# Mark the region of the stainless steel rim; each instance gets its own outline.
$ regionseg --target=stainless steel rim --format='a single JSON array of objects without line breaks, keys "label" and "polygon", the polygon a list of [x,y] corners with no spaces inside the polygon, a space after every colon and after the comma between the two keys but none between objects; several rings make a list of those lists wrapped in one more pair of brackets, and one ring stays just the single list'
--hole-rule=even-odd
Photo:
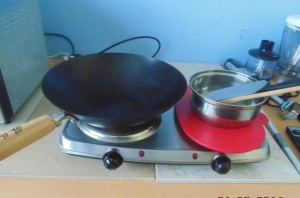
[{"label": "stainless steel rim", "polygon": [[249,108],[253,108],[253,107],[262,105],[268,98],[266,97],[260,101],[254,104],[248,105],[243,104],[243,105],[233,103],[231,104],[223,103],[212,100],[206,97],[202,94],[198,93],[197,89],[193,86],[193,84],[198,78],[198,76],[202,76],[212,74],[218,74],[218,73],[230,76],[234,76],[246,81],[256,81],[256,79],[254,78],[241,73],[225,70],[209,70],[211,71],[199,72],[193,75],[190,79],[190,86],[193,91],[193,94],[197,94],[200,97],[205,101],[211,104],[224,107],[224,105],[228,107],[234,107],[246,109]]},{"label": "stainless steel rim", "polygon": [[77,124],[81,131],[90,137],[103,142],[114,143],[126,143],[139,141],[151,136],[157,132],[160,127],[161,123],[161,117],[159,117],[147,123],[136,127],[124,128],[116,129],[102,128],[96,127],[83,122],[78,121]]}]

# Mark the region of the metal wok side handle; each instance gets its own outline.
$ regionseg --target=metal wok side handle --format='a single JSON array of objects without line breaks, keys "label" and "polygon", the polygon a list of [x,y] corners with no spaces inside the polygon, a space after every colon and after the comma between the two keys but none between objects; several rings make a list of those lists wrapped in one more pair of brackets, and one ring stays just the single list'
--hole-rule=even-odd
[{"label": "metal wok side handle", "polygon": [[32,120],[22,125],[18,126],[14,128],[9,131],[2,133],[0,133],[0,160],[2,160],[18,151],[34,142],[35,141],[43,137],[53,131],[56,127],[60,125],[63,119],[67,118],[67,114],[54,114],[52,115],[45,115]]}]

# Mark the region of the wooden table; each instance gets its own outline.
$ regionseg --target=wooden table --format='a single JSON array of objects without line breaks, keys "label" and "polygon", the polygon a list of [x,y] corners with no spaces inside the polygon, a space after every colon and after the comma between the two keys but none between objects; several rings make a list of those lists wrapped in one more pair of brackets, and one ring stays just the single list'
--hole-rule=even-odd
[{"label": "wooden table", "polygon": [[[148,181],[129,180],[85,179],[75,180],[77,179],[41,179],[19,178],[0,178],[0,196],[10,198],[19,197],[42,198],[53,197],[86,197],[107,197],[111,198],[116,197],[169,197],[175,198],[190,197],[223,198],[257,198],[261,197],[268,198],[294,198],[299,197],[300,191],[300,183],[286,184],[264,183],[244,183],[246,184],[232,183],[228,184],[222,183],[199,183],[195,184],[171,183],[158,183],[154,180]],[[299,155],[289,140],[285,133],[285,127],[289,125],[300,126],[298,121],[282,121],[278,115],[278,109],[264,106],[264,109],[291,147],[295,151],[299,160]]]},{"label": "wooden table", "polygon": [[[280,132],[284,139],[287,143],[299,161],[300,161],[300,153],[296,148],[294,144],[293,144],[291,140],[288,136],[286,132],[286,127],[289,126],[295,126],[300,127],[300,121],[296,120],[298,119],[289,120],[285,120],[281,117],[280,112],[280,108],[278,107],[272,107],[266,104],[264,106],[263,104],[263,109],[266,113],[271,121],[279,132]],[[296,96],[298,97],[293,97],[289,99],[300,103],[300,96]]]}]

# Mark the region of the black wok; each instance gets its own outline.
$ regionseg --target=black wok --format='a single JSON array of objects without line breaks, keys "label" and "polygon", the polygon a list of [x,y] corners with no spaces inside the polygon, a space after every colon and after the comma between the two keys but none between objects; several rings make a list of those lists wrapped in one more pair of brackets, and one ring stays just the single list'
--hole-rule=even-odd
[{"label": "black wok", "polygon": [[33,120],[0,135],[0,160],[10,155],[40,138],[52,131],[59,125],[63,119],[71,117],[73,119],[93,125],[102,127],[115,128],[136,126],[142,124],[155,118],[170,108],[184,95],[187,85],[185,78],[177,69],[166,63],[156,59],[143,57],[139,55],[118,53],[110,53],[106,54],[96,54],[79,57],[60,64],[48,71],[44,77],[42,83],[42,89],[46,98],[65,113],[54,115],[46,115]]},{"label": "black wok", "polygon": [[56,106],[64,111],[69,113],[81,121],[101,127],[118,128],[138,125],[148,121],[158,116],[170,108],[182,97],[185,92],[187,85],[185,78],[178,70],[163,61],[138,55],[119,53],[105,53],[103,54],[96,54],[79,57],[60,64],[49,71],[44,77],[42,83],[42,89],[46,97]]}]

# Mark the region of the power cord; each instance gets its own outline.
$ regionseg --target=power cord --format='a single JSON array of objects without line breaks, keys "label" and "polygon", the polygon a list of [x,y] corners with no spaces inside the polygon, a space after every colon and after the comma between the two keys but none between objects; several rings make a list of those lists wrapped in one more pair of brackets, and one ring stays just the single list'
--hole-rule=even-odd
[{"label": "power cord", "polygon": [[136,36],[138,37],[134,37],[123,40],[112,45],[106,48],[99,52],[97,53],[104,53],[113,48],[119,45],[133,40],[142,39],[151,39],[156,41],[158,45],[158,47],[154,54],[150,57],[155,57],[158,53],[159,52],[161,47],[161,43],[160,43],[159,39],[156,38],[151,36]]},{"label": "power cord", "polygon": [[62,34],[54,33],[47,33],[47,32],[43,34],[46,36],[59,37],[64,39],[70,44],[71,48],[72,49],[71,54],[75,54],[75,48],[73,43],[71,39],[66,36]]},{"label": "power cord", "polygon": [[[141,39],[150,39],[156,41],[158,45],[157,49],[153,55],[150,57],[155,57],[159,52],[161,48],[161,42],[157,38],[150,36],[138,36],[130,38],[129,38],[116,43],[104,49],[97,53],[104,53],[113,48],[124,43],[134,40]],[[45,36],[53,36],[62,38],[66,40],[70,45],[72,49],[71,55],[65,52],[58,53],[54,55],[48,56],[51,58],[56,57],[62,55],[67,55],[68,58],[73,58],[77,56],[79,56],[79,54],[75,54],[75,48],[73,43],[71,39],[66,36],[62,34],[54,33],[44,33]]]},{"label": "power cord", "polygon": [[57,53],[53,55],[48,56],[48,59],[54,59],[57,58],[65,60],[64,61],[69,59],[70,54],[65,52],[61,52]]},{"label": "power cord", "polygon": [[[300,94],[297,92],[293,92],[295,93],[286,93],[278,97],[282,98],[283,101],[289,100],[291,98],[296,97]],[[278,104],[271,99],[269,98],[266,103],[268,105],[271,107],[279,107],[282,105]]]}]

